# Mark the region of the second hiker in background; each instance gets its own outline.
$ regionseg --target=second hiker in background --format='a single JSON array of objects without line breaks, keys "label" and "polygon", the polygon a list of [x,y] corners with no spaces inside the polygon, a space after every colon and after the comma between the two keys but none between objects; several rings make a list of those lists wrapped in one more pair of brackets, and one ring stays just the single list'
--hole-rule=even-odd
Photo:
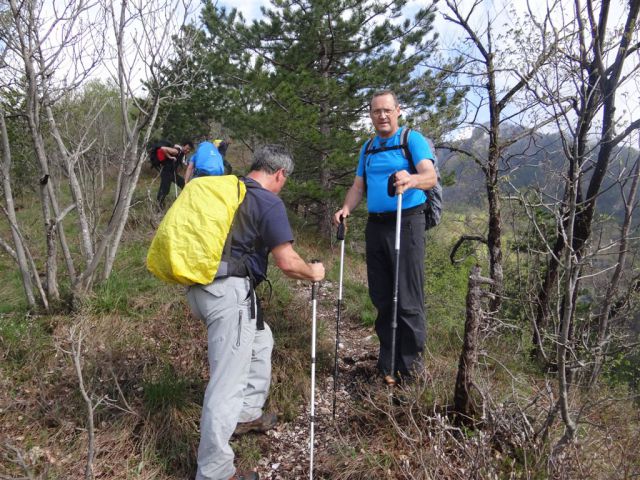
[{"label": "second hiker in background", "polygon": [[150,153],[151,161],[153,167],[159,169],[161,179],[159,188],[157,194],[157,201],[160,209],[164,209],[164,202],[171,189],[171,184],[175,183],[180,189],[184,188],[185,180],[177,171],[182,164],[187,154],[194,150],[194,146],[192,140],[184,140],[181,144],[172,145],[164,140],[152,146]]},{"label": "second hiker in background", "polygon": [[[392,385],[399,381],[410,379],[415,373],[423,370],[423,352],[426,339],[426,326],[424,300],[425,211],[426,191],[437,184],[437,176],[434,166],[434,157],[426,140],[419,132],[409,131],[406,148],[410,150],[416,172],[403,152],[402,129],[398,123],[401,112],[395,92],[384,90],[374,94],[370,103],[369,113],[376,133],[375,137],[364,144],[361,150],[355,179],[346,196],[342,208],[335,213],[333,221],[337,225],[356,208],[366,193],[367,198],[368,220],[365,231],[367,272],[370,297],[378,313],[375,325],[380,344],[377,366],[387,384]],[[391,176],[396,195],[403,194],[400,230],[397,312],[397,336],[392,331],[394,297],[393,293],[395,270],[396,198],[388,194],[388,181]],[[395,347],[395,358],[393,362],[391,352]],[[396,340],[394,348],[392,338]]]},{"label": "second hiker in background", "polygon": [[224,162],[222,156],[214,144],[208,140],[200,142],[194,155],[190,158],[185,176],[185,182],[189,182],[193,178],[201,176],[212,176],[224,174]]}]

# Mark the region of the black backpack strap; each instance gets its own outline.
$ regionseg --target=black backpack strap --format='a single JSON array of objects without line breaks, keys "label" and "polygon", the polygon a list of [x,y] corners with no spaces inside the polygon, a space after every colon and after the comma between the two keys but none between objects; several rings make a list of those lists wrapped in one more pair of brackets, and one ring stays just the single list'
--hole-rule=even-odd
[{"label": "black backpack strap", "polygon": [[368,139],[365,145],[363,169],[363,178],[366,192],[367,187],[366,182],[366,166],[369,155],[376,154],[382,152],[396,150],[402,150],[404,157],[408,160],[410,173],[417,173],[417,170],[414,164],[412,155],[408,143],[408,137],[411,131],[411,129],[407,127],[403,127],[401,134],[399,145],[379,147],[380,148],[372,148],[373,142],[373,138]]},{"label": "black backpack strap", "polygon": [[[232,233],[235,222],[235,216],[229,229],[229,233],[227,237],[223,251],[222,258],[227,259],[231,259],[231,253]],[[237,195],[239,200],[241,194],[240,187],[241,179],[237,177]]]},{"label": "black backpack strap", "polygon": [[410,173],[417,173],[417,169],[416,169],[410,149],[408,143],[408,139],[411,129],[405,126],[402,131],[401,136],[401,140],[399,148],[401,148],[406,159],[408,160],[410,169]]},{"label": "black backpack strap", "polygon": [[410,169],[412,173],[416,173],[416,169],[414,164],[413,159],[408,143],[408,137],[411,131],[407,126],[402,129],[399,145],[385,146],[377,148],[371,148],[374,139],[369,139],[365,145],[365,167],[366,165],[366,156],[382,152],[396,150],[403,150],[403,155],[409,162]]},{"label": "black backpack strap", "polygon": [[[233,258],[231,254],[232,234],[235,222],[234,218],[226,240],[223,252],[222,259],[228,263],[227,276],[233,276],[248,277],[250,285],[249,291],[246,297],[250,300],[251,318],[256,320],[256,326],[257,330],[264,330],[264,320],[261,309],[259,300],[256,294],[255,289],[257,282],[249,264],[248,259],[252,252],[247,252],[239,258]],[[238,198],[240,198],[240,182],[245,183],[246,189],[254,187],[238,178],[237,189]]]},{"label": "black backpack strap", "polygon": [[363,158],[363,176],[362,176],[364,184],[364,188],[365,192],[367,191],[366,168],[367,166],[368,156],[373,153],[376,153],[371,147],[373,143],[373,138],[369,138],[366,143],[365,146]]}]

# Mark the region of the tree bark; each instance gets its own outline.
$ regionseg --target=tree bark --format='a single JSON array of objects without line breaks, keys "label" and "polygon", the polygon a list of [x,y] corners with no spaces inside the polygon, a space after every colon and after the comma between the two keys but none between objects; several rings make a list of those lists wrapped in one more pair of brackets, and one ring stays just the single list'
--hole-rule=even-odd
[{"label": "tree bark", "polygon": [[625,214],[623,224],[621,230],[621,236],[618,255],[617,264],[607,289],[606,295],[604,299],[604,304],[599,315],[598,339],[595,348],[594,364],[591,376],[589,382],[590,387],[594,385],[602,367],[608,343],[609,329],[609,324],[617,290],[625,268],[628,249],[629,236],[633,215],[636,205],[635,199],[637,194],[640,174],[640,156],[636,160],[633,176],[628,198],[624,198],[625,206]]},{"label": "tree bark", "polygon": [[474,385],[475,370],[478,360],[479,343],[478,332],[483,319],[482,300],[484,293],[481,288],[482,284],[493,284],[493,280],[481,277],[480,272],[480,267],[476,265],[472,269],[468,282],[468,290],[466,302],[466,315],[463,346],[460,356],[454,394],[454,409],[460,422],[465,423],[472,418],[477,410],[473,400],[471,390]]},{"label": "tree bark", "polygon": [[[51,107],[47,105],[46,112],[52,134],[57,144],[60,156],[69,180],[69,184],[73,199],[76,205],[76,210],[78,217],[78,221],[80,228],[80,244],[82,253],[86,264],[89,264],[93,256],[93,242],[90,228],[85,209],[85,198],[79,181],[76,172],[76,162],[73,155],[67,149],[60,133]],[[76,152],[76,157],[80,154]]]},{"label": "tree bark", "polygon": [[5,121],[4,112],[0,111],[0,134],[2,150],[2,162],[0,166],[0,177],[2,177],[2,183],[5,205],[4,211],[10,224],[16,262],[20,272],[23,286],[28,305],[33,310],[36,306],[36,301],[33,289],[32,277],[32,273],[28,263],[27,258],[18,225],[13,195],[11,187],[11,166],[12,160],[6,125]]}]

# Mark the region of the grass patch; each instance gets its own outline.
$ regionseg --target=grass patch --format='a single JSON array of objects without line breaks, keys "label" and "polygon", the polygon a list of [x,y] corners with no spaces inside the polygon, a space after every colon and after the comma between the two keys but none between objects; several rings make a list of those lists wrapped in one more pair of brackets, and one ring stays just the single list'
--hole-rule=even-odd
[{"label": "grass patch", "polygon": [[23,314],[27,312],[28,306],[22,282],[22,278],[19,270],[14,262],[4,253],[0,253],[0,268],[3,272],[0,283],[0,298],[3,300],[0,303],[0,315],[5,314],[14,313]]},{"label": "grass patch", "polygon": [[154,459],[171,478],[191,478],[196,470],[198,441],[198,427],[200,412],[200,405],[186,402],[181,408],[171,406],[149,416],[148,421],[144,424],[145,436],[153,440],[152,447]]},{"label": "grass patch", "polygon": [[0,315],[0,353],[2,360],[18,368],[22,368],[26,365],[33,365],[36,357],[51,347],[51,337],[46,326],[40,318],[31,316],[21,317],[14,315],[10,316],[6,315]]},{"label": "grass patch", "polygon": [[261,448],[259,438],[255,435],[241,435],[230,443],[232,447],[239,457],[236,466],[238,470],[250,470],[254,468],[262,457],[262,453],[263,449]]},{"label": "grass patch", "polygon": [[[87,307],[89,311],[94,314],[116,313],[129,314],[136,310],[141,314],[147,313],[147,309],[132,308],[131,301],[159,290],[163,290],[167,287],[161,283],[147,271],[145,262],[147,246],[145,243],[137,242],[126,248],[123,248],[119,257],[121,261],[117,262],[111,274],[107,280],[96,286],[93,296],[88,300]],[[148,306],[153,302],[147,302]]]},{"label": "grass patch", "polygon": [[178,375],[167,365],[157,379],[143,382],[144,403],[148,411],[153,411],[163,410],[169,408],[179,408],[185,404],[185,399],[189,397],[190,384],[187,380]]},{"label": "grass patch", "polygon": [[370,299],[367,285],[351,280],[344,280],[343,301],[341,316],[357,317],[364,326],[371,327],[376,323],[377,312]]}]

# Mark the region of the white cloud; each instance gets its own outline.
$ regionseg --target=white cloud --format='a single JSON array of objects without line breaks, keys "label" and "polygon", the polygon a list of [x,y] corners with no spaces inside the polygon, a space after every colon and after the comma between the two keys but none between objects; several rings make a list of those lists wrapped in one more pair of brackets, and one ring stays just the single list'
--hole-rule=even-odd
[{"label": "white cloud", "polygon": [[268,6],[270,2],[267,0],[225,0],[217,3],[226,7],[229,9],[235,8],[240,11],[247,20],[251,21],[260,17],[261,15],[260,6]]}]

